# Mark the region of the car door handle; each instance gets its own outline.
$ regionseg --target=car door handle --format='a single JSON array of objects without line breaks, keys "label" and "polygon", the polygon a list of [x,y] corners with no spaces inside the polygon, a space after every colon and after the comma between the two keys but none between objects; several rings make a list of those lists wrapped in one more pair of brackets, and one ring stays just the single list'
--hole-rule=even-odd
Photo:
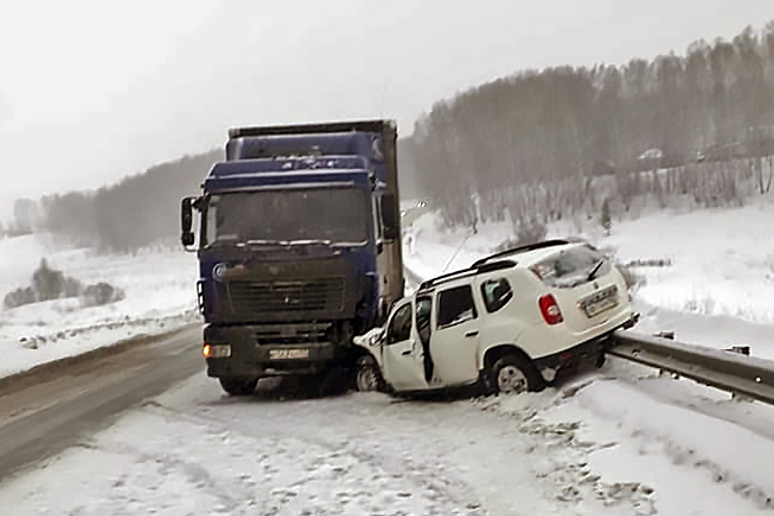
[{"label": "car door handle", "polygon": [[403,351],[401,354],[405,356],[406,355],[410,355],[412,351],[413,350],[410,349]]},{"label": "car door handle", "polygon": [[469,338],[477,336],[479,333],[479,331],[478,330],[474,330],[472,331],[466,332],[464,336],[467,338]]}]

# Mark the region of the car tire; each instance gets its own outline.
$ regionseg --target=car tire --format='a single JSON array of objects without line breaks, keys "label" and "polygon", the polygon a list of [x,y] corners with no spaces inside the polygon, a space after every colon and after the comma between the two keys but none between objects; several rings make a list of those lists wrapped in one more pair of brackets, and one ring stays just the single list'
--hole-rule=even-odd
[{"label": "car tire", "polygon": [[528,391],[540,391],[545,387],[545,383],[540,375],[531,362],[526,359],[514,354],[509,354],[502,357],[495,362],[491,368],[490,375],[490,381],[491,391],[495,394],[518,394]]},{"label": "car tire", "polygon": [[356,372],[355,385],[357,390],[362,392],[377,391],[383,392],[385,389],[385,383],[378,365],[372,356],[366,355],[358,359],[356,367]]},{"label": "car tire", "polygon": [[232,396],[248,396],[253,394],[257,385],[258,379],[250,379],[226,377],[223,377],[219,379],[222,389]]}]

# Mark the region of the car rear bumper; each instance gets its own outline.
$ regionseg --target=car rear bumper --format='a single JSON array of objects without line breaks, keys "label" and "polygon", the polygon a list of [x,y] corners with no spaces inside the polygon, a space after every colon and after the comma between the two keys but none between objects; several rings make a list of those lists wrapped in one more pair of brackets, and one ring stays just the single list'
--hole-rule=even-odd
[{"label": "car rear bumper", "polygon": [[576,370],[581,367],[595,365],[601,365],[604,359],[604,354],[612,344],[610,338],[613,332],[618,329],[627,329],[633,327],[639,318],[639,314],[633,314],[629,319],[601,335],[576,345],[551,354],[534,359],[533,363],[548,382],[564,373]]},{"label": "car rear bumper", "polygon": [[572,369],[584,362],[595,362],[605,352],[608,341],[608,334],[593,340],[585,342],[557,353],[538,358],[533,361],[538,370],[549,369],[553,369],[557,371],[561,369]]}]

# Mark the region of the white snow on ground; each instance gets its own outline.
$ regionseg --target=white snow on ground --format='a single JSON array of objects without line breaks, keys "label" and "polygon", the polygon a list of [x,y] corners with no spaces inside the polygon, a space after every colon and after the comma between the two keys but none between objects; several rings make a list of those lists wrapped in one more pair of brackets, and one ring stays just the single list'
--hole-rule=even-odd
[{"label": "white snow on ground", "polygon": [[28,235],[23,237],[0,239],[0,302],[10,291],[30,285],[33,272],[45,257],[49,266],[88,285],[104,281],[123,290],[126,296],[123,300],[103,306],[83,307],[77,298],[63,299],[0,310],[0,348],[4,357],[0,364],[0,378],[40,364],[78,354],[135,336],[165,332],[198,319],[196,308],[195,280],[197,276],[196,256],[174,248],[146,250],[133,255],[100,255],[84,249],[74,249],[69,246],[57,244],[45,235]]},{"label": "white snow on ground", "polygon": [[602,483],[566,444],[572,424],[537,424],[529,415],[496,413],[483,401],[399,401],[376,393],[357,393],[323,399],[283,399],[266,395],[237,400],[224,397],[213,383],[199,375],[122,419],[120,423],[60,456],[48,461],[37,471],[4,484],[0,497],[19,514],[284,514],[421,515],[540,514],[627,515],[652,513],[647,486],[620,496],[621,486]]},{"label": "white snow on ground", "polygon": [[666,267],[643,267],[635,270],[645,276],[646,283],[638,292],[639,299],[650,304],[669,309],[711,315],[727,315],[755,322],[774,322],[774,245],[772,230],[774,226],[774,204],[770,195],[768,199],[756,199],[751,205],[738,209],[718,209],[680,214],[658,213],[636,220],[614,224],[612,236],[598,239],[599,246],[612,246],[623,264],[634,260],[667,258],[673,265]]},{"label": "white snow on ground", "polygon": [[[769,466],[774,460],[774,409],[763,404],[731,400],[728,394],[687,381],[658,376],[657,371],[613,358],[601,370],[580,374],[540,393],[448,402],[404,401],[373,393],[356,393],[325,399],[295,400],[258,396],[245,400],[228,399],[213,381],[199,375],[121,419],[116,425],[35,469],[2,485],[0,506],[14,507],[17,514],[529,514],[714,515],[771,513],[774,482]],[[752,344],[753,354],[774,358],[771,268],[772,247],[767,236],[774,212],[771,200],[739,209],[651,216],[615,223],[610,238],[590,226],[587,234],[596,245],[614,250],[620,261],[668,257],[672,266],[636,268],[645,279],[637,294],[643,316],[639,331],[676,330],[678,339],[720,347],[735,344]],[[159,294],[149,317],[160,317],[190,309],[196,261],[183,253],[155,253],[151,257],[102,259],[81,253],[52,255],[51,264],[88,283],[111,264],[134,272],[112,282],[127,289],[126,309],[143,315],[146,305],[133,296]],[[416,276],[425,277],[466,266],[510,236],[508,224],[481,225],[477,234],[438,231],[431,213],[409,227],[404,260]],[[32,355],[47,348],[70,349],[66,339],[32,350],[19,345],[18,336],[57,330],[56,310],[40,327],[29,326],[22,312],[3,312],[0,327],[0,344]],[[11,264],[19,277],[2,275],[0,285],[24,283],[38,261]],[[102,314],[90,314],[87,325],[98,324]],[[566,236],[558,225],[551,228],[551,236]],[[145,272],[155,274],[153,281],[139,279]],[[153,286],[166,281],[165,291]]]},{"label": "white snow on ground", "polygon": [[[573,223],[556,223],[549,226],[549,237],[582,236],[601,248],[614,253],[617,260],[624,264],[640,260],[665,260],[671,264],[665,267],[643,266],[633,267],[633,271],[645,279],[644,284],[638,288],[637,295],[639,301],[664,309],[709,315],[726,315],[754,322],[774,323],[774,240],[771,235],[774,227],[774,194],[751,199],[743,208],[702,210],[685,213],[675,212],[657,212],[632,220],[614,221],[611,236],[606,236],[597,221],[589,221],[578,236]],[[450,271],[468,266],[476,259],[486,255],[512,235],[509,222],[479,225],[477,235],[468,230],[438,231],[438,219],[429,214],[418,220],[406,230],[411,245],[403,256],[409,267],[421,276],[428,277],[439,271]]]}]

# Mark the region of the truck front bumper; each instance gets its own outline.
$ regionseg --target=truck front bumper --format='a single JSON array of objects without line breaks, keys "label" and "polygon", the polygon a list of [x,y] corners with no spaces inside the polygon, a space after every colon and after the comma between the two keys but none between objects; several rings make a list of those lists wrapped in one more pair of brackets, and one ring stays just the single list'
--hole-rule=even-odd
[{"label": "truck front bumper", "polygon": [[340,358],[337,346],[330,342],[317,342],[271,343],[258,342],[251,327],[210,327],[205,328],[204,341],[214,348],[219,348],[218,357],[207,358],[207,374],[211,377],[229,377],[256,378],[274,376],[314,374],[325,370],[330,363]]}]

